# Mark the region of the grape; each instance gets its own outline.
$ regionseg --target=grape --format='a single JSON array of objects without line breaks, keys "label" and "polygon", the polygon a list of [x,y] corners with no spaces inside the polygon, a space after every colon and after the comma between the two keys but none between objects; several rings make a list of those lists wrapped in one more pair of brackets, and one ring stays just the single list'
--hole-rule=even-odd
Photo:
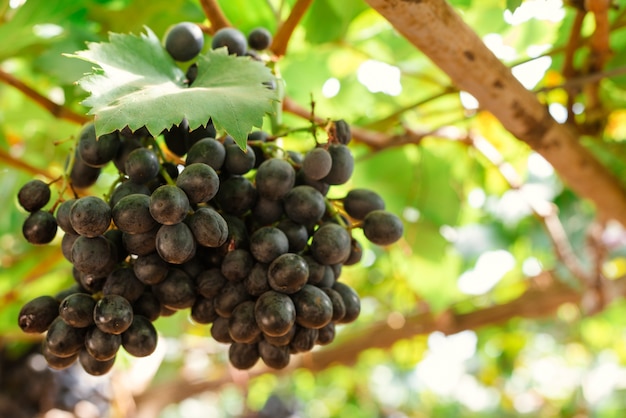
[{"label": "grape", "polygon": [[259,296],[255,304],[255,318],[256,322],[263,333],[268,336],[278,337],[287,334],[296,321],[296,313],[295,306],[291,298],[286,294],[270,290]]},{"label": "grape", "polygon": [[193,321],[199,324],[208,324],[214,322],[218,318],[218,314],[215,310],[214,303],[214,299],[208,299],[204,297],[198,297],[191,308],[190,316]]},{"label": "grape", "polygon": [[244,34],[240,31],[234,28],[228,27],[224,27],[215,32],[212,41],[212,49],[216,49],[222,47],[226,47],[229,54],[234,54],[240,56],[246,55],[247,49],[247,40]]},{"label": "grape", "polygon": [[62,252],[64,256],[68,261],[72,262],[71,250],[73,245],[75,241],[79,236],[80,235],[69,233],[65,233],[62,238],[61,242],[61,246]]},{"label": "grape", "polygon": [[247,277],[251,270],[254,264],[254,260],[251,254],[247,250],[241,249],[236,249],[229,252],[225,255],[221,265],[221,272],[229,281],[240,281]]},{"label": "grape", "polygon": [[255,231],[250,238],[250,251],[256,260],[263,263],[270,263],[280,255],[286,253],[289,248],[289,242],[287,237],[283,231],[275,227],[269,226],[265,226]]},{"label": "grape", "polygon": [[222,182],[216,196],[216,200],[221,209],[226,212],[233,215],[238,216],[242,215],[253,207],[257,198],[257,192],[253,185],[247,178],[240,176],[232,176]]},{"label": "grape", "polygon": [[150,212],[150,189],[147,193],[140,192],[136,193],[130,193],[121,197],[112,207],[111,214],[112,220],[119,231],[125,234],[144,234],[158,228],[161,225],[152,216]]},{"label": "grape", "polygon": [[318,336],[316,344],[321,345],[325,345],[329,344],[334,340],[335,336],[335,322],[331,322],[318,330]]},{"label": "grape", "polygon": [[335,282],[332,288],[334,290],[340,295],[343,300],[345,308],[345,315],[341,319],[336,322],[340,323],[348,323],[352,322],[357,319],[360,313],[360,300],[358,294],[349,286],[344,283],[340,282]]},{"label": "grape", "polygon": [[120,145],[117,153],[113,160],[115,166],[121,173],[126,174],[126,170],[125,165],[129,155],[134,150],[142,147],[141,143],[137,137],[133,136],[120,136]]},{"label": "grape", "polygon": [[232,314],[233,310],[241,303],[250,299],[250,296],[245,292],[245,288],[242,281],[235,282],[227,281],[214,300],[215,309],[219,316],[225,318],[229,318]]},{"label": "grape", "polygon": [[241,303],[234,308],[230,317],[229,318],[229,332],[233,341],[241,343],[251,343],[256,341],[260,335],[261,331],[255,320],[255,302],[249,300]]},{"label": "grape", "polygon": [[59,311],[59,301],[51,296],[39,296],[29,301],[23,305],[18,315],[18,323],[23,332],[30,333],[41,333],[45,332],[58,315]]},{"label": "grape", "polygon": [[283,369],[289,364],[290,360],[290,354],[288,346],[275,346],[264,340],[261,340],[258,344],[259,355],[265,364],[269,367],[276,369]]},{"label": "grape", "polygon": [[203,202],[207,202],[217,194],[219,187],[219,177],[212,167],[203,163],[193,163],[186,166],[176,180],[176,185],[185,192],[190,202],[195,204]]},{"label": "grape", "polygon": [[75,293],[65,298],[60,304],[58,312],[60,317],[69,325],[76,328],[83,328],[94,324],[93,313],[96,302],[91,295],[80,293]]},{"label": "grape", "polygon": [[403,231],[403,226],[402,222],[398,216],[392,213],[382,210],[374,210],[365,216],[362,227],[364,234],[368,240],[377,245],[389,245],[397,241],[402,237]]},{"label": "grape", "polygon": [[174,264],[182,264],[190,260],[196,254],[196,241],[189,227],[184,223],[180,223],[173,225],[162,225],[159,229],[156,236],[156,249],[159,254],[166,262]]},{"label": "grape", "polygon": [[312,328],[321,328],[331,321],[333,313],[331,300],[323,290],[313,285],[306,284],[297,292],[291,296],[296,310],[296,322],[302,326]]},{"label": "grape", "polygon": [[363,252],[363,248],[359,241],[353,238],[351,243],[351,247],[350,256],[344,261],[343,265],[350,266],[348,265],[353,265],[357,263],[361,260]]},{"label": "grape", "polygon": [[49,185],[42,181],[37,179],[29,181],[22,186],[18,192],[18,202],[27,212],[34,212],[44,207],[49,201],[51,194]]},{"label": "grape", "polygon": [[272,336],[265,334],[263,336],[266,341],[271,344],[277,346],[285,346],[289,345],[294,336],[296,332],[298,327],[296,326],[294,321],[294,325],[290,328],[288,332],[283,335],[279,336]]},{"label": "grape", "polygon": [[104,332],[114,334],[120,334],[126,330],[130,325],[133,319],[133,313],[132,306],[128,300],[123,297],[118,295],[111,294],[105,295],[96,303],[93,313],[93,318],[97,327]]},{"label": "grape", "polygon": [[104,361],[100,361],[91,356],[86,350],[81,350],[78,359],[81,365],[86,372],[91,375],[96,376],[100,376],[105,374],[109,372],[112,368],[115,362],[115,357]]},{"label": "grape", "polygon": [[211,335],[215,340],[219,342],[228,344],[234,342],[230,336],[229,329],[228,325],[229,323],[228,319],[220,316],[218,316],[212,323],[211,329],[210,331]]},{"label": "grape", "polygon": [[83,273],[89,273],[93,274],[97,273],[102,274],[114,264],[115,260],[112,250],[112,243],[102,236],[99,236],[91,238],[83,236],[79,236],[73,244],[71,252],[71,260],[77,270]]},{"label": "grape", "polygon": [[283,219],[275,226],[282,231],[287,237],[289,245],[288,251],[296,253],[302,251],[306,246],[309,237],[308,232],[305,226],[289,219]]},{"label": "grape", "polygon": [[246,370],[252,368],[257,363],[260,356],[259,353],[257,344],[250,344],[234,342],[230,345],[228,355],[230,363],[236,368],[242,370]]},{"label": "grape", "polygon": [[329,174],[332,166],[332,158],[330,153],[326,149],[318,147],[307,152],[304,157],[301,169],[304,175],[313,180],[321,180]]},{"label": "grape", "polygon": [[155,321],[160,315],[161,308],[161,304],[158,299],[150,289],[145,291],[132,305],[134,315],[139,315],[147,317],[151,321]]},{"label": "grape", "polygon": [[75,363],[78,357],[78,352],[66,357],[60,357],[53,354],[48,350],[47,344],[43,343],[42,346],[42,354],[47,363],[49,367],[55,370],[62,370],[68,368]]},{"label": "grape", "polygon": [[110,295],[115,294],[123,297],[132,303],[138,299],[143,294],[145,286],[144,283],[137,278],[134,272],[134,268],[126,265],[127,266],[118,267],[109,274],[104,284],[102,291],[103,295]]},{"label": "grape", "polygon": [[171,152],[178,156],[183,156],[187,152],[187,148],[186,144],[189,132],[188,129],[189,128],[187,119],[183,119],[179,125],[174,125],[168,130],[164,130],[163,134],[166,146]]},{"label": "grape", "polygon": [[76,291],[72,292],[66,295],[67,296],[72,293],[78,293],[76,292],[94,294],[101,292],[107,277],[107,274],[99,273],[82,273],[74,266],[72,270],[73,276],[76,283],[81,287]]},{"label": "grape", "polygon": [[307,281],[309,272],[306,260],[297,254],[291,253],[285,253],[276,258],[269,266],[268,271],[268,282],[272,289],[280,292],[289,294],[294,293],[301,289]]},{"label": "grape", "polygon": [[332,275],[332,273],[329,266],[322,264],[318,262],[309,254],[308,254],[303,256],[303,257],[307,263],[309,270],[309,276],[308,283],[316,285],[322,281],[327,271]]},{"label": "grape", "polygon": [[32,244],[38,245],[50,243],[56,235],[57,229],[57,224],[55,218],[50,212],[39,210],[34,212],[33,212],[27,217],[22,226],[22,231],[23,235],[28,242]]},{"label": "grape", "polygon": [[76,328],[69,325],[58,316],[50,325],[45,338],[45,342],[47,349],[52,354],[59,357],[68,357],[77,353],[83,346],[87,328]]},{"label": "grape", "polygon": [[154,152],[146,148],[137,148],[129,153],[124,165],[125,171],[131,181],[141,184],[146,183],[157,176],[160,166],[157,156]]},{"label": "grape", "polygon": [[56,221],[59,227],[65,232],[71,234],[78,234],[71,225],[70,219],[69,215],[71,207],[78,199],[69,199],[64,201],[57,207],[56,214]]},{"label": "grape", "polygon": [[145,357],[153,353],[156,349],[158,337],[156,329],[149,319],[143,316],[135,315],[129,328],[121,334],[122,345],[128,353],[136,357]]},{"label": "grape", "polygon": [[85,350],[95,359],[101,361],[106,361],[115,358],[122,341],[121,335],[103,332],[101,329],[95,326],[89,329],[85,337]]},{"label": "grape", "polygon": [[300,326],[296,326],[296,331],[289,345],[290,350],[292,353],[307,352],[312,350],[318,338],[318,329],[304,327]]},{"label": "grape", "polygon": [[254,221],[260,225],[268,225],[278,221],[284,216],[283,203],[279,200],[270,200],[263,197],[259,197],[256,202],[252,210],[251,216]]},{"label": "grape", "polygon": [[271,289],[269,285],[267,277],[268,265],[264,263],[259,263],[257,262],[252,268],[250,272],[244,279],[244,285],[247,293],[253,296],[259,296],[265,292]]},{"label": "grape", "polygon": [[333,223],[327,223],[318,228],[313,235],[310,248],[312,255],[319,263],[327,265],[335,264],[343,262],[349,257],[351,249],[351,237],[345,228]]},{"label": "grape", "polygon": [[256,160],[255,154],[250,145],[247,145],[245,151],[240,148],[238,144],[230,144],[225,146],[225,151],[226,153],[223,167],[229,174],[242,175],[254,168]]},{"label": "grape", "polygon": [[219,294],[222,287],[226,284],[227,280],[221,272],[219,268],[211,268],[202,272],[197,276],[196,280],[198,293],[207,299],[211,299]]},{"label": "grape", "polygon": [[332,164],[330,172],[322,180],[327,183],[333,185],[345,184],[350,178],[354,169],[354,159],[349,148],[345,145],[341,144],[332,144],[327,148],[332,158]]},{"label": "grape", "polygon": [[132,194],[141,194],[145,195],[150,196],[151,192],[150,188],[144,184],[138,184],[131,181],[125,181],[114,189],[109,199],[109,206],[113,209],[115,206],[122,198]]},{"label": "grape", "polygon": [[197,77],[198,72],[198,68],[197,63],[194,62],[188,67],[186,72],[185,75],[188,87],[189,86],[194,82]]},{"label": "grape", "polygon": [[333,312],[331,320],[334,321],[340,321],[346,314],[346,307],[343,299],[341,295],[335,289],[328,287],[323,287],[322,289],[327,295],[331,301],[332,305],[332,310]]},{"label": "grape", "polygon": [[347,193],[343,200],[344,208],[347,214],[356,219],[363,220],[368,213],[375,210],[381,210],[385,209],[385,204],[382,198],[376,192],[365,189],[353,189]]},{"label": "grape", "polygon": [[166,307],[175,310],[190,308],[194,303],[197,295],[194,282],[189,275],[182,270],[177,268],[170,268],[165,279],[153,286],[153,291],[161,303]]},{"label": "grape", "polygon": [[129,254],[127,250],[125,249],[123,241],[123,237],[124,233],[118,229],[110,229],[102,235],[112,244],[112,250],[114,258],[117,263],[123,262]]},{"label": "grape", "polygon": [[160,256],[156,251],[148,254],[138,256],[134,261],[132,268],[136,279],[146,285],[153,285],[158,283],[165,279],[169,269],[168,265]]},{"label": "grape", "polygon": [[269,200],[280,200],[291,190],[295,183],[296,172],[292,166],[285,160],[277,158],[270,158],[259,165],[256,175],[256,187],[260,196]]},{"label": "grape", "polygon": [[296,178],[296,185],[305,185],[310,186],[314,188],[318,191],[324,196],[326,196],[330,189],[330,185],[322,180],[314,180],[310,178],[304,174],[303,170],[298,170]]},{"label": "grape", "polygon": [[100,167],[91,167],[85,163],[77,150],[76,149],[74,156],[73,164],[70,171],[70,181],[73,187],[79,189],[87,188],[93,185],[97,180],[102,170]]},{"label": "grape", "polygon": [[124,248],[131,254],[140,256],[149,254],[156,251],[156,237],[160,227],[157,227],[144,233],[135,234],[123,233],[123,240]]},{"label": "grape", "polygon": [[331,128],[330,136],[332,137],[332,140],[344,145],[346,145],[352,140],[352,136],[349,124],[342,119],[333,121]]},{"label": "grape", "polygon": [[70,209],[69,218],[72,228],[80,235],[92,238],[103,234],[109,228],[111,220],[111,207],[103,200],[95,196],[87,196],[76,200]]},{"label": "grape", "polygon": [[201,139],[189,148],[186,159],[186,164],[190,165],[194,163],[203,163],[210,166],[215,170],[220,170],[224,164],[226,153],[224,145],[212,137],[207,137],[202,139]]},{"label": "grape", "polygon": [[180,188],[174,185],[163,185],[154,190],[150,198],[149,210],[152,217],[159,223],[165,225],[174,225],[182,222],[190,210],[190,202],[185,192]]},{"label": "grape", "polygon": [[89,122],[83,129],[80,134],[78,144],[78,150],[83,161],[88,165],[94,167],[103,167],[115,157],[120,147],[120,140],[118,132],[113,132],[96,137],[95,125]]},{"label": "grape", "polygon": [[262,27],[258,27],[253,29],[249,34],[247,40],[248,44],[252,49],[259,50],[264,50],[268,48],[271,44],[272,40],[272,35],[267,29]]},{"label": "grape", "polygon": [[190,22],[182,22],[175,25],[168,30],[165,36],[165,48],[174,60],[183,62],[191,60],[199,54],[204,45],[204,38],[203,33],[199,26]]},{"label": "grape", "polygon": [[199,244],[208,247],[218,247],[224,244],[228,237],[228,225],[225,219],[216,211],[212,208],[208,207],[201,207],[194,212],[188,219],[187,223],[195,238]]}]

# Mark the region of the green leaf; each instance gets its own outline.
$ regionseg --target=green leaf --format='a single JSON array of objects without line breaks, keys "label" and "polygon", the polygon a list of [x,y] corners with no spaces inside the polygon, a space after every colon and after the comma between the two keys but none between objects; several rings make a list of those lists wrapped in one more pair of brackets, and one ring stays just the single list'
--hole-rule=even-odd
[{"label": "green leaf", "polygon": [[346,0],[339,2],[323,0],[313,2],[305,20],[304,24],[306,31],[306,40],[311,43],[318,44],[335,41],[344,37],[351,22],[357,15],[367,8],[363,2],[358,0]]},{"label": "green leaf", "polygon": [[262,83],[271,80],[273,76],[268,68],[261,63],[246,57],[228,56],[225,48],[210,51],[197,57],[198,74],[191,88],[185,85],[185,75],[161,45],[160,41],[150,29],[146,28],[146,33],[139,36],[128,34],[111,34],[109,42],[87,44],[89,48],[70,56],[90,62],[99,66],[77,83],[91,95],[82,103],[92,109],[88,113],[95,116],[96,131],[101,134],[128,127],[133,130],[144,126],[155,136],[186,118],[191,130],[207,123],[210,117],[218,129],[224,129],[243,149],[248,134],[254,126],[261,127],[265,113],[272,113],[272,103],[277,100],[275,91],[266,88]]},{"label": "green leaf", "polygon": [[509,11],[513,12],[521,5],[523,0],[506,0],[506,7]]}]

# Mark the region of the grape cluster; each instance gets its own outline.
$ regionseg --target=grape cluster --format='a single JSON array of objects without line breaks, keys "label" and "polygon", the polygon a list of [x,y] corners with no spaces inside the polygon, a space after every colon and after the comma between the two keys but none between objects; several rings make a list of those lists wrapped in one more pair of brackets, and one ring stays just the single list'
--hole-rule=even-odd
[{"label": "grape cluster", "polygon": [[194,323],[211,325],[210,332],[215,340],[229,345],[229,361],[235,368],[248,369],[261,359],[267,366],[278,369],[288,366],[291,354],[309,351],[316,345],[328,345],[334,338],[336,325],[353,322],[360,314],[360,300],[354,289],[339,280],[343,267],[359,262],[363,249],[352,232],[359,227],[373,244],[388,245],[398,240],[404,231],[401,220],[386,210],[383,199],[372,190],[354,189],[338,200],[327,197],[330,187],[348,182],[354,169],[354,159],[348,146],[351,137],[349,125],[341,119],[326,125],[327,140],[304,153],[283,149],[264,131],[251,132],[243,151],[228,134],[219,136],[210,121],[207,125],[191,131],[184,121],[154,139],[145,129],[116,131],[97,138],[93,124],[83,127],[73,157],[69,160],[67,180],[74,191],[92,186],[105,166],[112,163],[121,175],[104,197],[74,194],[71,199],[60,198],[51,210],[42,210],[50,200],[50,186],[36,179],[23,185],[17,201],[30,214],[24,223],[24,238],[33,245],[50,243],[59,228],[64,232],[61,245],[64,256],[73,264],[74,285],[54,296],[40,296],[23,305],[17,321],[24,332],[46,334],[42,349],[50,367],[62,369],[78,360],[87,372],[98,376],[111,369],[120,346],[133,356],[148,356],[156,349],[157,333],[153,323],[157,318],[187,309]]}]

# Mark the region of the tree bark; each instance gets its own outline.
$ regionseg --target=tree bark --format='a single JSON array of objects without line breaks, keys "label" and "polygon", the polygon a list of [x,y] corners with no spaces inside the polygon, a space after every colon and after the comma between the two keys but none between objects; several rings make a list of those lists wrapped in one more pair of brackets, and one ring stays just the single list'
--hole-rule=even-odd
[{"label": "tree bark", "polygon": [[515,136],[543,156],[555,169],[567,185],[580,196],[593,201],[601,217],[617,220],[626,227],[626,192],[622,185],[579,141],[578,135],[567,126],[556,122],[543,104],[514,77],[510,70],[489,50],[478,36],[445,0],[366,0],[366,2],[388,20],[399,32],[443,70],[459,88],[471,94],[479,101],[481,108],[490,112]]}]

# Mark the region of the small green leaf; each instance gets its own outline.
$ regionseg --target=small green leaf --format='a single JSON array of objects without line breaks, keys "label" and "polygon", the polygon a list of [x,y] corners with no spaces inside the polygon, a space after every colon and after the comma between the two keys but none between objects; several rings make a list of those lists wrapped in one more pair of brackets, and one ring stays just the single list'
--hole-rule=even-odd
[{"label": "small green leaf", "polygon": [[523,0],[506,0],[506,8],[511,12],[513,12],[522,4]]},{"label": "small green leaf", "polygon": [[218,129],[224,129],[243,149],[248,134],[253,126],[262,127],[264,114],[272,112],[272,103],[277,100],[275,91],[266,88],[262,83],[272,80],[273,75],[262,63],[249,58],[228,55],[225,48],[210,51],[197,57],[198,75],[190,88],[186,86],[184,73],[167,53],[154,33],[146,27],[146,33],[139,36],[128,34],[111,34],[109,42],[88,44],[88,49],[71,56],[90,62],[99,66],[79,81],[80,86],[92,94],[82,103],[91,108],[89,113],[95,116],[96,131],[101,134],[128,127],[133,130],[144,126],[155,136],[186,118],[191,130],[207,123],[210,117]]}]

